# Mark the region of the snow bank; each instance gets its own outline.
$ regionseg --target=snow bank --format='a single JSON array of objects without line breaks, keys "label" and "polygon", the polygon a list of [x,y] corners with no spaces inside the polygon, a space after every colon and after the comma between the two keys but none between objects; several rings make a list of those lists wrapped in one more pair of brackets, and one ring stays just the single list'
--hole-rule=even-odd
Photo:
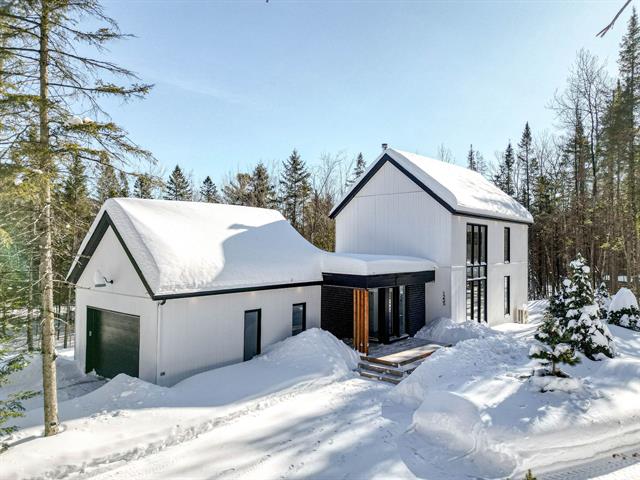
[{"label": "snow bank", "polygon": [[637,400],[637,393],[640,389],[640,333],[611,325],[619,353],[615,358],[594,362],[581,355],[581,363],[572,367],[562,365],[571,378],[531,377],[538,364],[527,355],[534,344],[531,331],[525,338],[519,333],[492,333],[484,337],[460,341],[453,347],[438,350],[389,393],[383,411],[387,418],[408,423],[406,437],[402,442],[416,452],[412,459],[412,471],[419,476],[439,478],[521,478],[528,467],[538,475],[564,464],[578,463],[607,455],[611,451],[636,445],[640,442],[640,405]]},{"label": "snow bank", "polygon": [[447,344],[456,344],[461,341],[478,338],[486,338],[497,334],[490,327],[482,323],[465,321],[463,322],[456,322],[449,318],[441,317],[430,322],[416,333],[415,337],[434,341]]},{"label": "snow bank", "polygon": [[[171,387],[162,387],[122,374],[117,376],[101,387],[81,397],[61,402],[59,406],[62,433],[51,438],[41,438],[42,422],[42,408],[31,410],[18,423],[23,428],[7,440],[14,445],[3,456],[3,479],[32,477],[61,478],[94,466],[139,458],[194,438],[242,415],[259,411],[303,392],[311,391],[353,374],[358,362],[358,354],[328,332],[314,328],[273,345],[263,354],[249,361],[197,374]],[[26,386],[36,373],[27,370],[22,384]]]},{"label": "snow bank", "polygon": [[638,303],[636,297],[630,289],[623,287],[615,294],[609,306],[609,312],[614,312],[619,311],[625,309],[638,309]]}]

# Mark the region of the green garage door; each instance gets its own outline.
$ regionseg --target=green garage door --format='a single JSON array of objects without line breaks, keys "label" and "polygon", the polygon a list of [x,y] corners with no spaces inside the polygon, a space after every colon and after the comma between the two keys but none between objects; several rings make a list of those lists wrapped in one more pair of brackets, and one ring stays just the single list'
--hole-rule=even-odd
[{"label": "green garage door", "polygon": [[86,368],[87,373],[95,369],[97,374],[108,378],[112,378],[121,373],[137,378],[139,374],[139,317],[131,315],[87,307],[87,335]]}]

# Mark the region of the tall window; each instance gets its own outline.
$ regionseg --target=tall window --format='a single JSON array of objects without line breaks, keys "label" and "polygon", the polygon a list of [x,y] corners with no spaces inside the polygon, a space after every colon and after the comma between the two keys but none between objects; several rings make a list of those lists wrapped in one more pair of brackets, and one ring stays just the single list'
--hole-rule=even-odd
[{"label": "tall window", "polygon": [[294,336],[300,333],[306,329],[306,303],[301,303],[292,305],[292,335]]},{"label": "tall window", "polygon": [[509,263],[511,259],[510,238],[510,228],[505,226],[504,231],[504,261],[505,263]]},{"label": "tall window", "polygon": [[487,290],[487,225],[467,224],[467,238],[466,249],[467,253],[466,270],[466,297],[467,319],[471,321],[487,321],[487,300],[486,296]]},{"label": "tall window", "polygon": [[261,309],[244,311],[244,361],[249,360],[260,353],[260,349],[261,343],[260,339],[261,333]]},{"label": "tall window", "polygon": [[504,279],[504,313],[505,315],[509,315],[511,311],[510,298],[510,276],[505,276]]}]

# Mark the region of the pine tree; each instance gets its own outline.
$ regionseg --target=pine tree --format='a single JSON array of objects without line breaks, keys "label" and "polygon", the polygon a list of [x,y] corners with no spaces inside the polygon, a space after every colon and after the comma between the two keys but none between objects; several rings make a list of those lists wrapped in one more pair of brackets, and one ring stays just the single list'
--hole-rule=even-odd
[{"label": "pine tree", "polygon": [[250,206],[252,201],[250,187],[251,179],[251,175],[246,173],[237,173],[234,179],[231,180],[228,184],[223,186],[223,194],[225,203],[235,205]]},{"label": "pine tree", "polygon": [[153,198],[153,182],[150,176],[146,174],[138,174],[135,181],[134,186],[133,196],[136,198],[149,199]]},{"label": "pine tree", "polygon": [[494,175],[493,180],[496,186],[512,197],[515,195],[514,178],[514,162],[515,164],[513,149],[510,141],[498,167],[498,172]]},{"label": "pine tree", "polygon": [[208,175],[204,180],[202,185],[200,189],[201,200],[208,203],[220,203],[221,200],[215,183],[211,179]]},{"label": "pine tree", "polygon": [[571,345],[593,361],[601,355],[612,357],[614,353],[613,348],[613,339],[607,327],[599,318],[599,309],[594,299],[593,288],[590,279],[590,270],[582,256],[578,254],[575,260],[570,263],[570,285],[565,290],[565,303],[568,309],[565,317],[566,327]]},{"label": "pine tree", "polygon": [[97,184],[97,192],[98,200],[100,204],[104,203],[107,199],[118,197],[122,190],[122,188],[117,178],[114,168],[109,161],[105,160],[101,166]]},{"label": "pine tree", "polygon": [[475,152],[473,148],[473,145],[471,143],[467,157],[467,168],[474,171],[477,171],[477,166],[475,156]]},{"label": "pine tree", "polygon": [[595,300],[599,308],[599,316],[602,320],[607,318],[609,305],[611,302],[611,298],[607,287],[605,282],[601,282],[596,290],[595,295]]},{"label": "pine tree", "polygon": [[183,173],[179,165],[176,165],[165,186],[165,190],[164,199],[170,200],[192,201],[193,197],[191,186],[188,180]]},{"label": "pine tree", "polygon": [[529,210],[531,206],[531,190],[532,164],[533,160],[532,155],[532,136],[528,122],[527,121],[520,141],[518,144],[518,159],[519,169],[523,175],[521,188],[519,188],[520,193],[520,202]]},{"label": "pine tree", "polygon": [[253,206],[263,208],[274,208],[276,201],[276,195],[275,188],[272,183],[266,167],[261,161],[255,168],[251,176],[248,187],[250,194],[250,204]]},{"label": "pine tree", "polygon": [[280,200],[282,208],[283,214],[298,231],[302,231],[304,226],[304,208],[309,197],[310,189],[309,180],[310,174],[297,151],[294,149],[292,153],[283,165],[283,172],[280,180],[281,198]]},{"label": "pine tree", "polygon": [[[107,16],[95,0],[77,0],[73,2],[62,2],[55,0],[41,0],[37,2],[4,2],[0,15],[0,31],[12,33],[3,38],[2,60],[3,82],[12,83],[14,88],[4,94],[1,107],[3,138],[17,148],[29,149],[29,167],[40,172],[38,186],[41,209],[36,222],[40,243],[39,287],[41,300],[43,397],[45,436],[57,434],[59,428],[56,385],[53,259],[56,253],[54,244],[53,187],[56,183],[61,161],[64,157],[81,151],[85,161],[104,164],[108,161],[121,161],[125,158],[151,159],[151,155],[129,140],[125,132],[107,116],[100,106],[100,99],[107,97],[123,100],[146,96],[151,86],[142,84],[119,85],[115,83],[120,78],[126,81],[136,77],[132,72],[113,63],[89,55],[91,51],[103,52],[108,42],[126,37],[119,30],[115,21]],[[87,104],[95,114],[94,119],[79,119],[72,110]],[[91,24],[91,30],[84,29]]]},{"label": "pine tree", "polygon": [[129,185],[127,175],[124,171],[120,171],[119,174],[119,180],[120,188],[119,197],[125,198],[129,197],[130,194],[129,189]]},{"label": "pine tree", "polygon": [[360,151],[357,156],[355,165],[352,173],[347,180],[346,185],[345,183],[346,188],[350,188],[364,173],[366,170],[366,163],[364,159],[363,155]]},{"label": "pine tree", "polygon": [[554,316],[549,309],[545,314],[544,319],[537,331],[535,337],[541,344],[532,346],[529,353],[530,357],[541,360],[544,365],[548,367],[547,375],[565,376],[558,368],[559,364],[574,365],[580,361],[575,355],[575,351],[570,342],[570,334],[564,326],[562,319]]}]

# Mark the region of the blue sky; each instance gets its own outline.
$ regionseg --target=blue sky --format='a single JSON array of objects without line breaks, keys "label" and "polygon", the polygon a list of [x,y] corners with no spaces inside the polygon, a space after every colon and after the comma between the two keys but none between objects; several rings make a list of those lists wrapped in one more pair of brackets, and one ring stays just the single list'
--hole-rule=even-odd
[{"label": "blue sky", "polygon": [[152,151],[166,170],[178,163],[198,179],[208,175],[218,182],[228,173],[251,167],[258,161],[282,161],[295,147],[311,165],[324,153],[344,152],[350,157],[361,151],[369,162],[379,153],[382,141],[398,148],[435,156],[441,142],[451,149],[458,163],[464,162],[470,142],[492,162],[495,151],[503,149],[510,138],[516,142],[527,120],[535,133],[553,128],[553,114],[547,107],[556,89],[562,88],[577,51],[583,46],[607,61],[611,72],[615,72],[618,46],[630,12],[624,13],[614,30],[601,39],[594,36],[613,16],[623,0],[605,1],[311,1],[198,1],[130,0],[105,2],[106,11],[117,20],[122,30],[138,37],[112,46],[110,56],[156,86],[146,100],[109,109],[137,142]]}]

